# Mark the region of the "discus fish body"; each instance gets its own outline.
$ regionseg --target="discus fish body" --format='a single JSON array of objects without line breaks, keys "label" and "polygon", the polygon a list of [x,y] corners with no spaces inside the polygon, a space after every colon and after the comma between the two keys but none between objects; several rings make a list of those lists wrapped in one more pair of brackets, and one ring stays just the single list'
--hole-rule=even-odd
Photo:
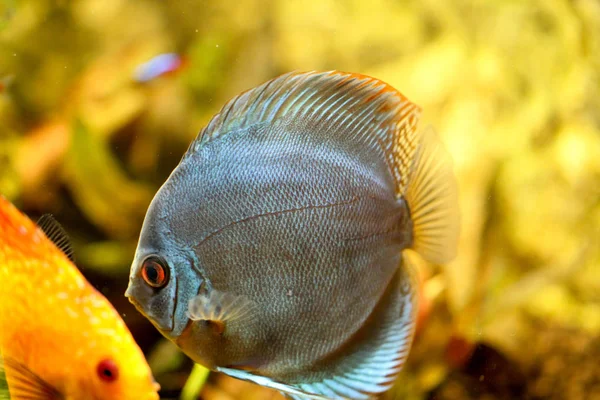
[{"label": "discus fish body", "polygon": [[126,295],[164,335],[180,346],[191,359],[212,369],[280,390],[290,396],[364,399],[389,389],[408,355],[415,325],[416,298],[411,269],[402,253],[411,247],[431,262],[446,262],[454,256],[458,233],[457,188],[448,157],[431,130],[416,131],[420,109],[386,83],[361,75],[336,72],[285,74],[232,99],[205,127],[153,200],[144,221]]},{"label": "discus fish body", "polygon": [[[0,373],[6,377],[10,399],[15,400],[109,400],[158,400],[158,388],[142,353],[118,313],[106,299],[89,284],[71,261],[70,246],[62,228],[49,216],[42,217],[38,227],[0,195],[0,319]],[[0,398],[4,398],[6,388],[0,388]]]}]

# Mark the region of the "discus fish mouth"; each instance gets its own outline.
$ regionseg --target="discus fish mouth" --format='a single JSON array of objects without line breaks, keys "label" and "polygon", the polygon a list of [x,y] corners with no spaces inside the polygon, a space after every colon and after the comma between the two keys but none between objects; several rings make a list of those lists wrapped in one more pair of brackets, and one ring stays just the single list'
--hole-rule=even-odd
[{"label": "discus fish mouth", "polygon": [[[131,282],[125,293],[125,297],[127,297],[130,302],[142,315],[146,316],[153,325],[160,331],[166,335],[174,330],[175,322],[175,312],[171,313],[170,317],[166,318],[157,317],[152,311],[152,310],[145,307],[140,303],[136,294],[143,290],[138,289],[137,285],[132,285]],[[143,298],[150,298],[150,296],[146,296]],[[148,289],[152,290],[149,288],[145,288]]]},{"label": "discus fish mouth", "polygon": [[160,322],[151,314],[147,313],[142,305],[133,297],[129,295],[128,299],[140,313],[147,316],[150,322],[160,331],[165,334],[172,332],[175,326],[174,315],[170,318],[168,326]]},{"label": "discus fish mouth", "polygon": [[126,292],[125,295],[127,297],[131,304],[135,305],[134,306],[138,311],[143,313],[144,311],[143,307],[141,305],[135,298],[136,297],[131,296],[130,293]]}]

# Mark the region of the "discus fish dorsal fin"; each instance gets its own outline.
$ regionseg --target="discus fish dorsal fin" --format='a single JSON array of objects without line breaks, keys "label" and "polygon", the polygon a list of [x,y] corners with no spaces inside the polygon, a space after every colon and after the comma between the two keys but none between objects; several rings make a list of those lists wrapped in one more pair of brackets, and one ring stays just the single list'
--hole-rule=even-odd
[{"label": "discus fish dorsal fin", "polygon": [[235,295],[214,290],[207,290],[190,299],[188,306],[188,313],[191,320],[196,321],[201,320],[215,322],[222,332],[225,322],[232,320],[243,320],[252,316],[255,311],[255,304],[251,300],[244,296]]},{"label": "discus fish dorsal fin", "polygon": [[310,130],[321,135],[317,140],[323,141],[323,136],[330,140],[353,140],[356,144],[363,143],[381,148],[395,180],[397,195],[405,194],[411,162],[418,143],[416,129],[420,113],[420,108],[395,89],[380,80],[363,75],[336,71],[327,72],[291,72],[271,80],[230,100],[212,119],[191,145],[185,156],[192,154],[206,143],[219,137],[253,125],[284,119],[318,128]]},{"label": "discus fish dorsal fin", "polygon": [[3,358],[0,354],[0,397],[8,391],[8,398],[14,400],[64,400],[64,396],[57,390],[33,372],[23,364],[16,361],[10,358]]},{"label": "discus fish dorsal fin", "polygon": [[432,128],[428,127],[422,133],[410,172],[408,186],[405,197],[408,204],[413,225],[413,249],[429,262],[444,264],[454,258],[456,252],[459,232],[459,222],[458,191],[456,179],[453,173],[451,159],[448,153]]},{"label": "discus fish dorsal fin", "polygon": [[66,232],[59,222],[50,214],[43,214],[37,222],[37,224],[51,242],[52,241],[55,245],[60,250],[74,263],[74,255],[71,242]]},{"label": "discus fish dorsal fin", "polygon": [[421,109],[392,87],[381,81],[367,76],[336,71],[323,72],[294,72],[282,75],[233,98],[211,120],[191,145],[185,157],[194,153],[206,143],[225,135],[233,135],[248,127],[260,124],[271,124],[278,120],[286,120],[312,128],[302,130],[305,135],[318,135],[312,138],[320,142],[330,141],[336,144],[344,140],[350,140],[356,145],[365,145],[380,148],[394,179],[396,195],[407,199],[414,225],[414,247],[426,260],[436,263],[448,262],[455,255],[459,233],[457,187],[449,156],[431,129],[416,132]]}]

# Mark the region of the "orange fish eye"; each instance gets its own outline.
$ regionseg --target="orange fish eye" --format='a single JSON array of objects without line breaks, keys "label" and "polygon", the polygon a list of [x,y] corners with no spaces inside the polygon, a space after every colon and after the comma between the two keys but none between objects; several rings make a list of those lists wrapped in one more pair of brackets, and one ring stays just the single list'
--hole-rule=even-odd
[{"label": "orange fish eye", "polygon": [[119,371],[118,367],[114,361],[110,359],[106,359],[99,362],[97,366],[96,371],[98,376],[102,381],[109,382],[113,382],[117,380],[119,375]]},{"label": "orange fish eye", "polygon": [[145,282],[150,286],[154,288],[162,288],[167,284],[168,280],[168,271],[163,260],[154,256],[152,256],[145,259],[142,266],[142,276]]}]

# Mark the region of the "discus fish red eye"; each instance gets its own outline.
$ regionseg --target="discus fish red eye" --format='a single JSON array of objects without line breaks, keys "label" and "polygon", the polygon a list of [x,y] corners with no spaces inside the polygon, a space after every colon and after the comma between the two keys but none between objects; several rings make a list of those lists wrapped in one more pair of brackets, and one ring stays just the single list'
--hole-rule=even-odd
[{"label": "discus fish red eye", "polygon": [[96,371],[99,378],[106,382],[112,382],[117,380],[119,375],[119,371],[118,367],[114,361],[109,359],[105,359],[98,363]]},{"label": "discus fish red eye", "polygon": [[162,288],[167,284],[169,276],[168,275],[168,270],[163,260],[159,258],[155,257],[150,257],[143,261],[142,270],[142,276],[145,282],[150,286],[154,288]]}]

